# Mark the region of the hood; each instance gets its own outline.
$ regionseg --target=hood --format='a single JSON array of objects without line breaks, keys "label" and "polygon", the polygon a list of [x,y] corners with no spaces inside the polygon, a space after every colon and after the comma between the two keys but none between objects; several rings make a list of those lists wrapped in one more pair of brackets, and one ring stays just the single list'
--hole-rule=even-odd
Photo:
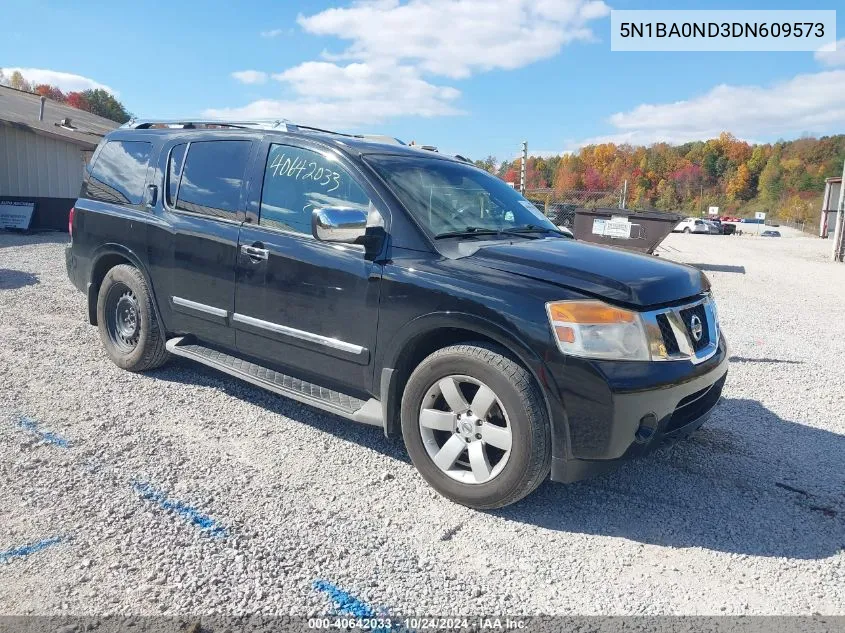
[{"label": "hood", "polygon": [[478,249],[469,258],[476,264],[551,283],[612,301],[642,307],[668,303],[684,299],[708,290],[710,285],[702,272],[692,267],[619,249],[593,245],[566,239],[549,238],[541,240],[522,240],[518,242],[493,242]]}]

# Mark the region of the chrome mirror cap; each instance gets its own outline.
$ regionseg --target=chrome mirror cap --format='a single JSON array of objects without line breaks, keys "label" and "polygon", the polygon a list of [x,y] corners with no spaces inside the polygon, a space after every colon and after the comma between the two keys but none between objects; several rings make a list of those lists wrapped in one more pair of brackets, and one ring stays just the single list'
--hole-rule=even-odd
[{"label": "chrome mirror cap", "polygon": [[359,243],[366,233],[368,212],[355,208],[333,207],[314,209],[312,216],[312,234],[317,240],[336,243]]}]

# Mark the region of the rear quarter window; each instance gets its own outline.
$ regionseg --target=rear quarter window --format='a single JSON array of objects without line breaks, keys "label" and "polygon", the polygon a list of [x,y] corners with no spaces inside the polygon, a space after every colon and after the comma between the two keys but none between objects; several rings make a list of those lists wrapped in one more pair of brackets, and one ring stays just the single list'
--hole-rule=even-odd
[{"label": "rear quarter window", "polygon": [[109,203],[127,205],[138,205],[142,203],[147,170],[152,149],[151,143],[140,141],[116,141],[109,141],[104,145],[89,172],[89,176],[83,187],[82,197]]}]

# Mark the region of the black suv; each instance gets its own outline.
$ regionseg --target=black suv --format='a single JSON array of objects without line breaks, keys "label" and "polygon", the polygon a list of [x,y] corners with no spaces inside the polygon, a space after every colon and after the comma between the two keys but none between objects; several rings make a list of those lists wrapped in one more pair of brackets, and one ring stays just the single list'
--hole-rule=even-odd
[{"label": "black suv", "polygon": [[347,418],[383,428],[388,437],[401,436],[416,467],[436,491],[473,508],[498,508],[524,497],[548,477],[566,483],[608,470],[624,459],[647,452],[665,437],[681,436],[699,427],[719,400],[727,370],[727,348],[707,279],[699,270],[660,259],[578,242],[564,235],[514,188],[463,160],[420,149],[286,124],[183,122],[136,122],[110,133],[95,151],[70,220],[71,241],[66,254],[69,277],[88,298],[88,320],[97,326],[107,354],[121,368],[142,372],[162,365],[171,354],[187,357],[282,395]]}]

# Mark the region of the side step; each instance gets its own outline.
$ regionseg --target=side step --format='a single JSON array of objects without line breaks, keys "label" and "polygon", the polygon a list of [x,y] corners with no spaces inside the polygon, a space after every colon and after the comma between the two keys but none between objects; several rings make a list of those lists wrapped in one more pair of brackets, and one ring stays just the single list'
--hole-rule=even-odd
[{"label": "side step", "polygon": [[366,401],[311,383],[280,373],[268,368],[187,340],[184,336],[167,340],[166,347],[171,354],[188,358],[278,394],[361,423],[384,427],[381,402],[373,397]]}]

